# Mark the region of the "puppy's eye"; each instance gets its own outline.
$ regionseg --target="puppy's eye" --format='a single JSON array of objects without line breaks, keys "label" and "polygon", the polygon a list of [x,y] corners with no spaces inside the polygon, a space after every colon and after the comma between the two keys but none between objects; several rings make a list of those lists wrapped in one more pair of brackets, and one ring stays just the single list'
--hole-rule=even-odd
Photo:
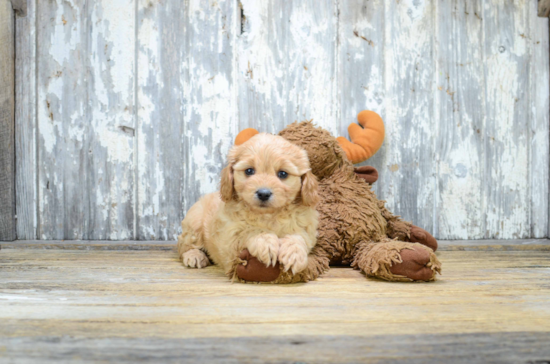
[{"label": "puppy's eye", "polygon": [[278,177],[281,179],[286,179],[288,177],[288,173],[284,171],[279,171],[278,173]]},{"label": "puppy's eye", "polygon": [[245,175],[249,176],[254,175],[255,171],[253,168],[249,168],[245,170]]}]

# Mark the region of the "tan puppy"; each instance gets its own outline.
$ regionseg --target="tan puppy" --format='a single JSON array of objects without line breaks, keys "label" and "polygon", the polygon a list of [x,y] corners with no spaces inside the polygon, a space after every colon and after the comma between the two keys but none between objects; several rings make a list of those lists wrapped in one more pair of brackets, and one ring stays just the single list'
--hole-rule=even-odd
[{"label": "tan puppy", "polygon": [[297,273],[306,268],[308,254],[316,242],[318,215],[314,207],[318,201],[316,177],[311,173],[308,157],[306,151],[278,136],[262,133],[253,137],[243,144],[232,148],[228,156],[228,164],[222,172],[220,191],[202,197],[188,212],[182,223],[182,233],[178,238],[178,251],[185,267],[203,268],[211,263],[205,252],[215,264],[220,265],[228,275],[232,275],[237,264],[236,260],[242,250],[247,248],[251,254],[267,265],[275,265],[278,260],[285,270]]}]

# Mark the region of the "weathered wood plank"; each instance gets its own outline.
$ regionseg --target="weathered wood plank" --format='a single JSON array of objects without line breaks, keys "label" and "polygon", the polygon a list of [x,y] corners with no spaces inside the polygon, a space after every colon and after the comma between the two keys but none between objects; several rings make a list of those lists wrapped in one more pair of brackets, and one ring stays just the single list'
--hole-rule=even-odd
[{"label": "weathered wood plank", "polygon": [[520,239],[498,240],[495,239],[491,240],[438,240],[439,246],[437,251],[521,251],[526,250],[541,251],[550,251],[550,240],[544,239]]},{"label": "weathered wood plank", "polygon": [[16,102],[15,115],[16,179],[16,191],[17,235],[18,239],[36,239],[38,223],[37,206],[37,147],[36,142],[37,138],[36,117],[36,63],[36,4],[35,0],[29,0],[25,17],[16,17],[16,87],[15,92]]},{"label": "weathered wood plank", "polygon": [[529,81],[530,85],[529,96],[529,139],[530,161],[529,171],[530,193],[530,231],[529,236],[536,238],[549,236],[549,200],[550,196],[549,183],[550,178],[549,174],[550,128],[549,122],[550,118],[549,92],[550,88],[549,39],[549,23],[548,18],[538,18],[536,12],[536,5],[533,1],[527,4],[529,11],[529,36],[527,40],[529,49]]},{"label": "weathered wood plank", "polygon": [[538,16],[541,17],[549,17],[550,15],[550,0],[538,0]]},{"label": "weathered wood plank", "polygon": [[[176,244],[172,241],[104,241],[96,240],[92,241],[86,240],[64,240],[66,241],[52,240],[47,241],[41,240],[19,240],[14,242],[4,242],[0,243],[0,249],[27,249],[48,250],[52,249],[73,250],[167,250],[176,251]],[[544,251],[550,251],[550,240],[546,239],[527,239],[515,240],[439,240],[438,252],[443,251],[522,251],[526,250],[543,252]]]},{"label": "weathered wood plank", "polygon": [[[442,252],[438,254],[445,265],[444,275],[437,282],[425,284],[390,283],[364,277],[360,272],[347,268],[335,268],[319,280],[305,284],[278,285],[231,284],[220,269],[214,266],[199,270],[182,268],[174,251],[103,251],[7,249],[0,256],[0,321],[0,359],[50,360],[60,362],[80,357],[84,360],[179,360],[205,358],[233,360],[225,354],[247,361],[286,361],[331,362],[392,360],[420,362],[470,362],[487,358],[495,362],[538,360],[547,356],[550,321],[550,288],[546,283],[550,277],[550,255],[539,252]],[[260,345],[262,356],[257,356],[241,344]],[[300,357],[294,357],[296,346],[301,348]]]},{"label": "weathered wood plank", "polygon": [[137,90],[138,94],[137,165],[138,175],[137,182],[137,213],[136,238],[145,240],[152,239],[175,240],[179,231],[184,212],[183,201],[187,189],[183,181],[184,129],[183,121],[184,107],[184,85],[182,76],[186,60],[184,24],[187,20],[185,6],[185,2],[179,0],[156,2],[142,0],[138,2],[138,69]]},{"label": "weathered wood plank", "polygon": [[[186,211],[203,195],[217,190],[220,178],[220,172],[226,161],[226,155],[238,131],[236,78],[237,72],[235,65],[236,56],[235,39],[239,28],[238,17],[239,11],[237,2],[230,0],[211,1],[195,0],[187,3],[187,15],[185,22],[185,32],[186,36],[185,53],[187,59],[183,76],[185,108],[184,114],[183,161],[184,168],[183,197],[183,211],[178,215],[181,219]],[[172,229],[171,234],[178,233]]]},{"label": "weathered wood plank", "polygon": [[253,127],[263,132],[277,133],[292,122],[313,119],[315,123],[326,128],[336,136],[340,131],[338,92],[336,84],[337,60],[337,2],[333,0],[313,1],[309,0],[300,2],[258,1],[241,1],[244,17],[243,31],[238,40],[238,57],[239,129]]},{"label": "weathered wood plank", "polygon": [[485,157],[484,166],[485,171],[483,196],[486,213],[486,227],[485,238],[501,238],[505,239],[529,237],[531,232],[529,221],[530,212],[529,155],[529,113],[529,53],[528,49],[529,23],[529,7],[530,0],[512,2],[491,1],[484,4],[482,17],[483,21],[484,63],[486,97],[485,126],[483,133]]},{"label": "weathered wood plank", "polygon": [[11,3],[7,0],[0,0],[0,43],[2,46],[0,49],[0,240],[13,240],[16,238],[15,205],[15,137],[14,132],[15,110],[15,34],[14,15]]},{"label": "weathered wood plank", "polygon": [[391,211],[437,235],[437,227],[435,221],[437,214],[437,164],[435,150],[435,137],[443,125],[438,123],[435,113],[439,106],[435,89],[435,83],[437,75],[437,67],[435,59],[436,44],[433,36],[436,16],[434,2],[425,0],[417,1],[408,0],[397,2],[385,2],[385,43],[384,58],[385,66],[386,124],[387,162],[389,170],[383,186],[379,187],[381,199],[387,200],[387,206]]},{"label": "weathered wood plank", "polygon": [[40,60],[38,70],[39,189],[39,236],[43,239],[125,239],[133,236],[133,133],[127,131],[134,129],[133,107],[134,95],[134,14],[135,6],[133,1],[87,3],[75,0],[75,3],[39,2],[38,56]]},{"label": "weathered wood plank", "polygon": [[88,57],[86,107],[86,118],[88,126],[83,138],[88,147],[82,172],[87,174],[87,185],[78,187],[69,185],[70,188],[83,188],[89,200],[89,211],[84,211],[82,218],[87,228],[79,233],[89,239],[99,239],[122,240],[134,237],[134,192],[135,170],[134,156],[136,123],[134,110],[135,96],[135,28],[135,0],[119,0],[117,1],[93,1],[86,8],[88,33],[86,41],[86,53]]},{"label": "weathered wood plank", "polygon": [[90,126],[87,119],[87,98],[88,64],[87,41],[89,33],[86,2],[77,0],[69,3],[37,1],[37,91],[38,169],[38,211],[39,217],[38,238],[43,239],[75,239],[88,237],[89,226],[88,213],[90,209],[90,200],[88,190],[88,166],[90,147],[88,138]]},{"label": "weathered wood plank", "polygon": [[339,336],[328,335],[302,336],[293,335],[273,337],[205,338],[181,339],[157,338],[135,339],[121,338],[87,339],[50,336],[39,338],[0,339],[0,344],[6,348],[2,356],[18,362],[59,363],[79,361],[128,363],[145,362],[234,363],[279,363],[284,362],[347,363],[470,363],[474,361],[488,363],[542,363],[537,359],[550,356],[550,350],[547,344],[550,339],[550,333],[519,332],[511,333],[439,334],[415,335],[380,335],[368,337],[343,335]]},{"label": "weathered wood plank", "polygon": [[263,131],[276,132],[294,120],[312,119],[335,134],[347,135],[346,128],[361,108],[377,110],[386,120],[387,136],[383,147],[369,163],[381,170],[375,189],[391,210],[442,238],[486,238],[543,237],[548,235],[548,98],[548,20],[536,18],[535,2],[484,2],[374,1],[360,4],[330,0],[293,3],[244,1],[240,4],[229,1],[154,2],[145,0],[128,0],[114,2],[43,2],[37,5],[38,18],[33,21],[34,1],[29,2],[29,19],[18,18],[16,141],[17,228],[21,238],[72,239],[174,239],[185,211],[203,194],[216,190],[227,151],[239,129],[251,126]]},{"label": "weathered wood plank", "polygon": [[[386,118],[386,100],[387,100],[385,79],[386,65],[384,60],[385,48],[385,25],[386,21],[384,7],[385,2],[380,0],[365,2],[352,2],[348,1],[340,2],[338,6],[339,13],[338,22],[338,80],[337,91],[339,95],[340,118],[339,135],[349,137],[347,130],[348,124],[356,122],[357,113],[365,109],[373,110],[381,115],[387,125],[395,122]],[[373,187],[378,196],[382,196],[383,187],[389,183],[388,176],[392,173],[387,158],[389,143],[386,141],[375,155],[361,165],[372,165],[378,169],[380,176],[378,181]]]},{"label": "weathered wood plank", "polygon": [[[176,251],[176,241],[142,241],[129,240],[123,241],[114,241],[108,240],[104,241],[98,240],[62,240],[18,240],[13,242],[4,242],[0,243],[0,249],[30,249],[47,250],[51,249],[74,250],[165,250]],[[535,246],[542,246],[540,245],[532,245]],[[550,251],[550,243],[549,248]]]},{"label": "weathered wood plank", "polygon": [[484,178],[483,162],[484,148],[482,134],[484,118],[485,96],[482,32],[482,3],[478,0],[455,0],[447,2],[439,2],[437,12],[437,39],[439,46],[437,50],[438,73],[436,94],[438,102],[437,114],[439,127],[436,137],[436,156],[438,163],[437,190],[437,211],[434,211],[434,218],[438,220],[438,236],[445,239],[481,239],[485,234],[484,220],[485,216],[482,201]]},{"label": "weathered wood plank", "polygon": [[21,18],[27,15],[28,2],[32,1],[34,0],[11,0],[12,6],[13,8]]}]

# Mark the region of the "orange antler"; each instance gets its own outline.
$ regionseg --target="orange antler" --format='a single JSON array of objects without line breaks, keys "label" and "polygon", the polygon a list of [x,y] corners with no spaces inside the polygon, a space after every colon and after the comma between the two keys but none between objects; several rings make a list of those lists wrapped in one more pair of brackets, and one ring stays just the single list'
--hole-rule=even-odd
[{"label": "orange antler", "polygon": [[365,110],[358,113],[357,120],[361,126],[354,123],[349,125],[348,130],[350,136],[351,142],[344,137],[338,137],[337,140],[346,153],[348,159],[353,163],[359,163],[373,156],[383,144],[385,132],[384,124],[381,117],[376,112]]},{"label": "orange antler", "polygon": [[240,145],[247,141],[254,136],[259,133],[256,129],[252,128],[248,128],[243,130],[236,136],[234,144],[236,145]]}]

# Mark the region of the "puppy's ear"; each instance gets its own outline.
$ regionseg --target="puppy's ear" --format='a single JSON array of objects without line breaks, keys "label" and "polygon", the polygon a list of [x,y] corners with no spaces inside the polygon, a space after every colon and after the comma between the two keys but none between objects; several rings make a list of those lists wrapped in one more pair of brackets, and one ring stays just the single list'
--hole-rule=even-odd
[{"label": "puppy's ear", "polygon": [[302,176],[302,183],[301,194],[302,202],[305,206],[309,206],[313,207],[316,206],[319,201],[318,189],[318,185],[317,178],[313,175],[311,171],[309,171]]},{"label": "puppy's ear", "polygon": [[222,201],[227,202],[231,201],[233,197],[234,190],[233,181],[233,169],[231,163],[222,170],[221,176],[220,189],[220,193]]}]

